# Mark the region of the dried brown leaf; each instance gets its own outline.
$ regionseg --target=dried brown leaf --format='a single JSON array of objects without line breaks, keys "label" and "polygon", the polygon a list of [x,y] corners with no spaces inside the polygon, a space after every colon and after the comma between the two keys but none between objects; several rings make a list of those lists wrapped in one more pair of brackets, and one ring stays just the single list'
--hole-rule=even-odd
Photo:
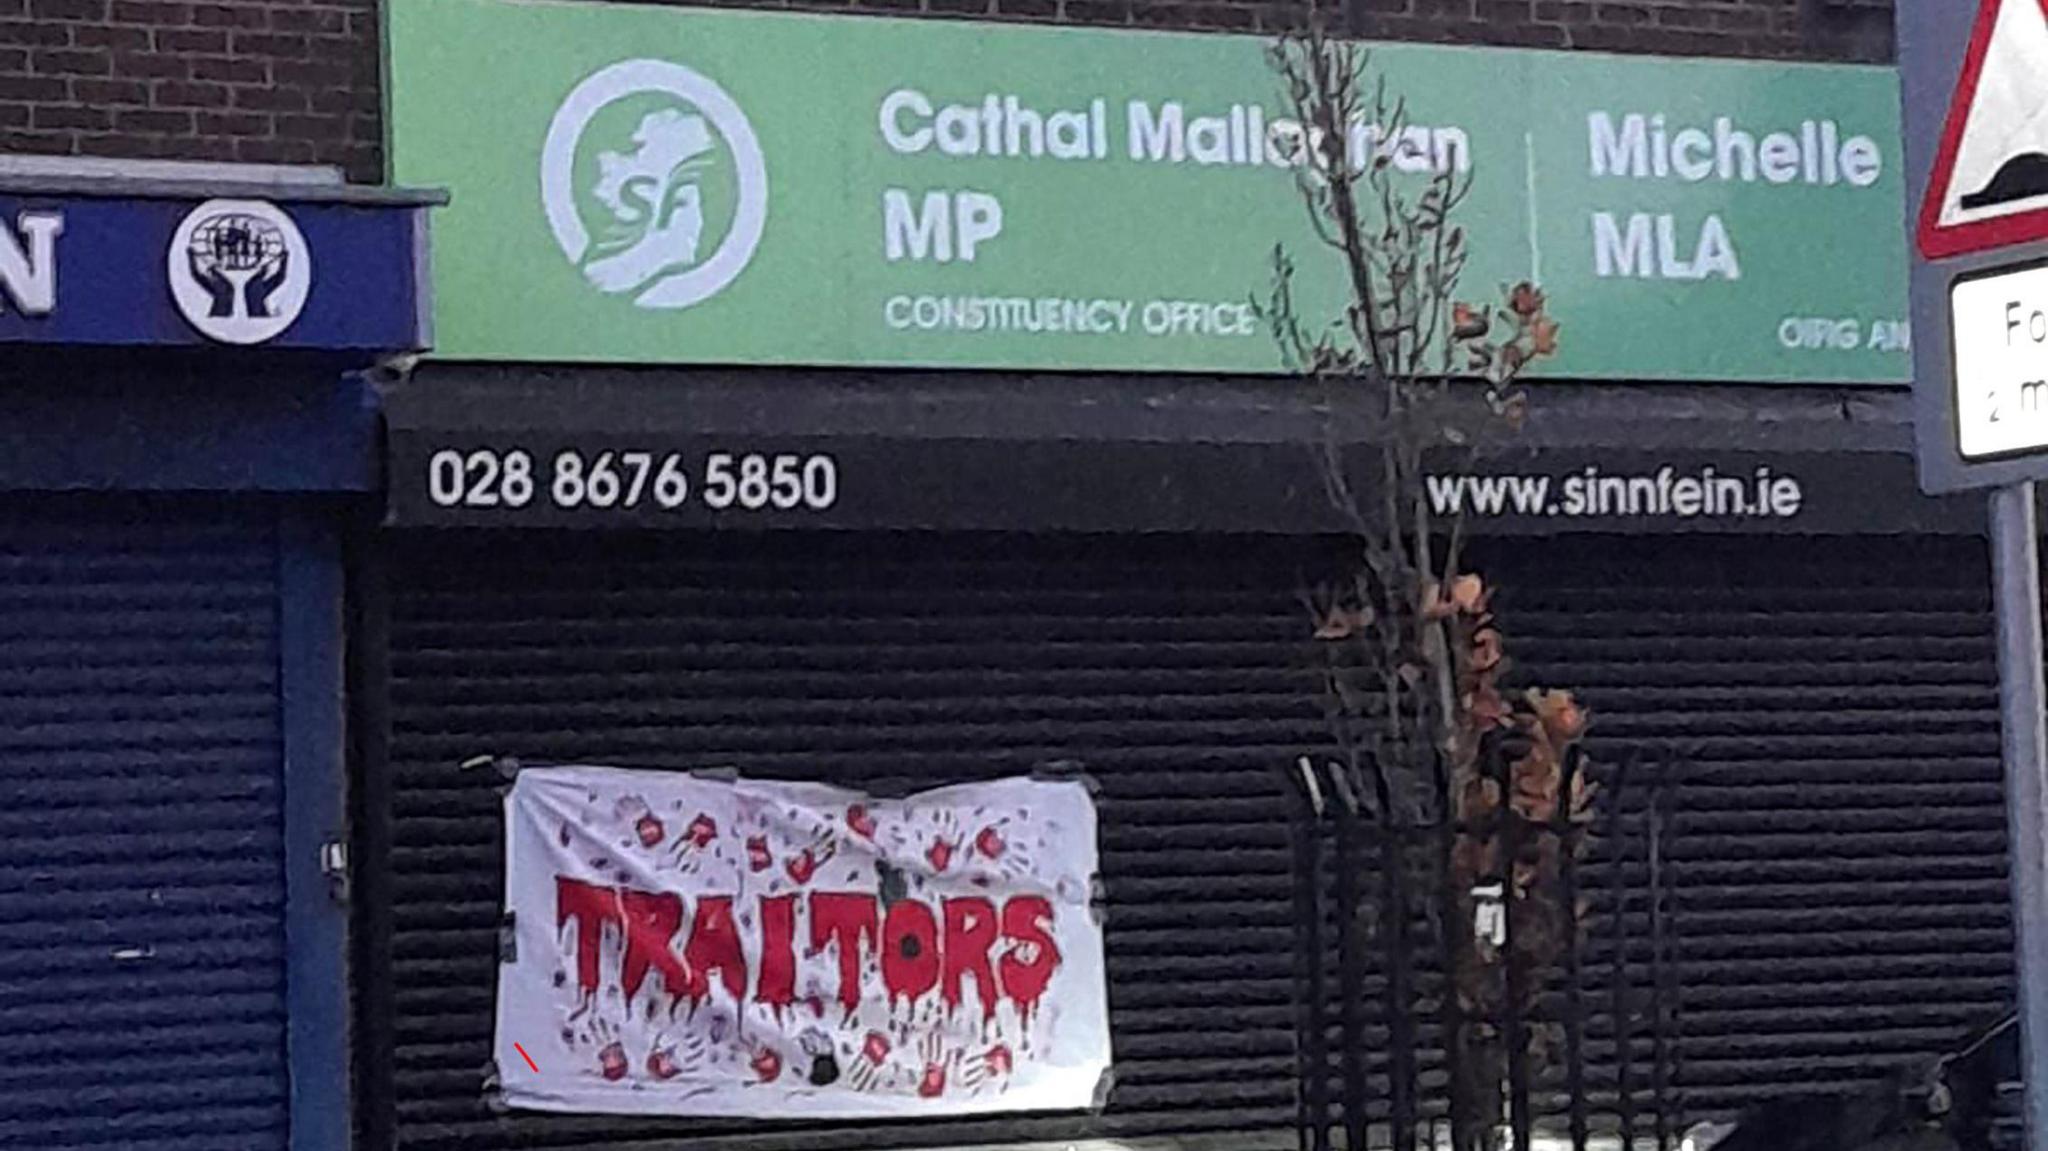
[{"label": "dried brown leaf", "polygon": [[1452,337],[1457,340],[1470,340],[1485,336],[1490,329],[1490,322],[1485,312],[1462,302],[1458,302],[1453,304],[1453,322]]},{"label": "dried brown leaf", "polygon": [[1475,613],[1484,608],[1485,594],[1484,586],[1479,576],[1467,573],[1454,577],[1451,583],[1449,600],[1460,611],[1468,614]]}]

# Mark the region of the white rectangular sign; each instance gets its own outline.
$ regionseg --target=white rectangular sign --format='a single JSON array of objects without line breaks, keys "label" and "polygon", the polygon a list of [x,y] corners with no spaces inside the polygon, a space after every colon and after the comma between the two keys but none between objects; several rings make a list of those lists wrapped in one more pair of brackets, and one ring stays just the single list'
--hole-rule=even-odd
[{"label": "white rectangular sign", "polygon": [[533,1110],[787,1119],[893,1117],[1090,1108],[1111,1066],[1102,934],[1090,907],[1097,860],[1095,810],[1084,783],[1013,778],[882,801],[833,787],[591,767],[525,769],[506,798],[506,901],[515,942],[499,970],[495,1054],[504,1103]]},{"label": "white rectangular sign", "polygon": [[1951,288],[1950,301],[1954,362],[1955,414],[1959,454],[1966,460],[1979,461],[2048,447],[2048,264],[1958,279]]}]

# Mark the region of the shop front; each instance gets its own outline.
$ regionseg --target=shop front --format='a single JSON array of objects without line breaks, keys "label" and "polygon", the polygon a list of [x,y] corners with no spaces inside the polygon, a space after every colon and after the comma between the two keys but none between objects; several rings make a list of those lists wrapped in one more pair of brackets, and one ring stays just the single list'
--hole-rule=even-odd
[{"label": "shop front", "polygon": [[[1289,128],[1258,40],[637,8],[437,1],[393,4],[391,101],[396,175],[455,190],[436,237],[438,355],[386,392],[389,510],[367,596],[365,708],[377,718],[360,838],[359,1119],[367,1146],[913,1147],[1116,1140],[1121,1145],[1292,1146],[1298,1086],[1289,767],[1326,744],[1301,591],[1341,573],[1346,523],[1325,497],[1317,447],[1377,450],[1352,402],[1284,377],[1258,309],[1277,241],[1296,251],[1311,298],[1339,305],[1288,170]],[[1998,1010],[2011,983],[1992,667],[1976,508],[1917,497],[1908,447],[1894,92],[1885,71],[1391,46],[1375,57],[1412,109],[1389,163],[1470,171],[1471,285],[1542,281],[1566,333],[1515,446],[1431,477],[1439,512],[1463,510],[1522,664],[1587,700],[1605,763],[1681,748],[1684,797],[1669,856],[1682,875],[1683,1068],[1692,1114],[1718,1114],[1769,1094],[1858,1084]],[[696,1109],[651,1056],[615,1069],[651,1100],[628,1107],[522,1106],[504,1087],[538,1076],[610,1080],[570,1034],[511,1046],[502,978],[529,938],[506,920],[505,776],[514,760],[818,782],[886,796],[1078,766],[1094,784],[1112,1073],[1094,1107],[1052,1112],[903,1106],[858,1120]],[[1866,262],[1859,274],[1817,276],[1818,253]]]},{"label": "shop front", "polygon": [[4,969],[7,1069],[0,1073],[0,1143],[35,1148],[315,1148],[347,1145],[346,912],[337,884],[345,841],[342,671],[343,535],[378,482],[374,412],[353,372],[425,343],[415,255],[424,248],[426,197],[324,186],[11,179],[0,181],[0,590],[0,784],[7,828],[0,856],[0,969]]}]

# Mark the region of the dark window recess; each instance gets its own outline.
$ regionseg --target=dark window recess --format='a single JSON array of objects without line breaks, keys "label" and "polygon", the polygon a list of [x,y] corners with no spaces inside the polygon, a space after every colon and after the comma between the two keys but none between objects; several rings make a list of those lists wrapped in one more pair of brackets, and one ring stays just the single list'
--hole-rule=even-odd
[{"label": "dark window recess", "polygon": [[[390,634],[394,893],[391,955],[359,975],[390,987],[389,1066],[368,1069],[361,1105],[382,1110],[404,1149],[825,1149],[1212,1134],[1234,1147],[1291,1143],[1296,1086],[1288,797],[1277,771],[1322,740],[1297,589],[1329,562],[1325,549],[1284,539],[934,537],[416,533],[394,537]],[[481,1094],[490,1045],[500,881],[498,780],[456,765],[483,753],[668,768],[727,765],[764,777],[817,777],[887,792],[1021,771],[1052,757],[1080,759],[1099,781],[1118,1086],[1105,1115],[830,1126],[491,1114]],[[1869,1083],[1899,1062],[1940,1051],[2008,998],[2011,969],[1986,575],[1972,545],[1907,541],[1624,540],[1564,537],[1479,549],[1478,564],[1498,580],[1511,653],[1534,680],[1577,689],[1594,712],[1596,760],[1679,743],[1687,748],[1667,858],[1677,872],[1674,947],[1684,985],[1676,1076],[1689,1114],[1722,1114],[1758,1098]]]},{"label": "dark window recess", "polygon": [[14,498],[0,516],[0,988],[0,1145],[44,1151],[209,1151],[286,1146],[281,744],[278,724],[276,547],[269,521],[199,513],[184,506]]}]

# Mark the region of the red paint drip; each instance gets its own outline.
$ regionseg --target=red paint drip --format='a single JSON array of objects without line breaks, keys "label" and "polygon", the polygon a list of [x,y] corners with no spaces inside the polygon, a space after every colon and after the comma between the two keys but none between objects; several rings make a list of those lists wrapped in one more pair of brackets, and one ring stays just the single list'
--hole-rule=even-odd
[{"label": "red paint drip", "polygon": [[525,1060],[533,1072],[538,1073],[539,1069],[537,1065],[521,1044],[515,1042],[514,1047]]}]

